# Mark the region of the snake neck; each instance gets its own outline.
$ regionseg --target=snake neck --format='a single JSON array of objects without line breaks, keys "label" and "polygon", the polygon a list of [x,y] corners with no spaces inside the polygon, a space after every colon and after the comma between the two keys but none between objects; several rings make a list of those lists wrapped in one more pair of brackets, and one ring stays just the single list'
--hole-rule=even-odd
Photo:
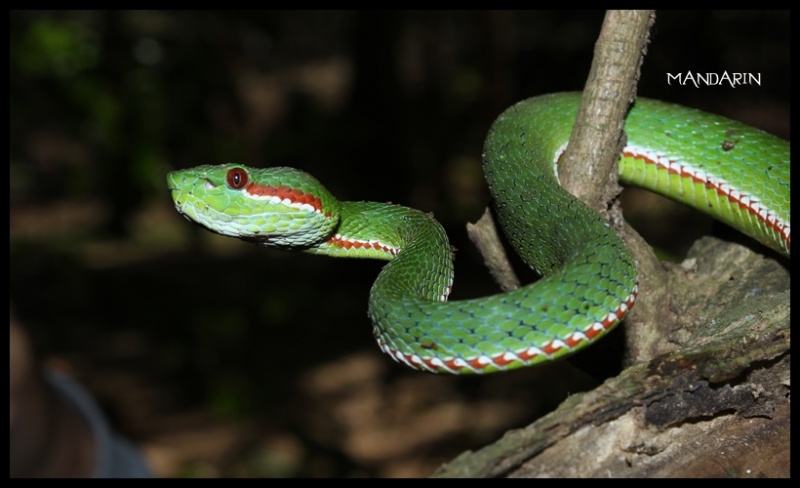
[{"label": "snake neck", "polygon": [[373,202],[340,202],[339,224],[334,233],[326,240],[311,248],[307,252],[335,257],[365,258],[380,259],[390,261],[382,270],[373,287],[388,290],[396,297],[423,300],[444,301],[449,294],[453,279],[453,262],[448,238],[442,226],[430,215],[409,207]]}]

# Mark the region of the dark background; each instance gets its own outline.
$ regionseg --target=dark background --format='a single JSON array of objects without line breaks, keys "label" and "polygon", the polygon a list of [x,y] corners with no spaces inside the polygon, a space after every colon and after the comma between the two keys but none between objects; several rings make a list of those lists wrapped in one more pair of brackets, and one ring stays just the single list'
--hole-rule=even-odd
[{"label": "dark background", "polygon": [[[216,236],[186,222],[174,210],[164,182],[168,170],[233,161],[253,166],[292,165],[315,175],[340,199],[391,201],[434,212],[459,250],[453,299],[497,292],[466,236],[463,223],[477,219],[488,201],[480,170],[480,150],[488,126],[503,109],[526,96],[583,88],[604,12],[14,12],[10,13],[10,217],[11,303],[45,363],[71,372],[92,390],[118,428],[140,444],[159,475],[194,476],[423,476],[465,449],[475,449],[553,409],[566,395],[592,387],[620,367],[619,331],[573,360],[556,365],[482,378],[450,378],[418,373],[397,365],[377,350],[365,312],[369,288],[381,264],[283,253]],[[659,11],[638,93],[723,114],[789,138],[789,14],[785,12],[664,12]],[[631,191],[625,195],[625,214],[665,256],[680,257],[711,221]],[[761,72],[762,86],[668,86],[665,73],[718,72]]]}]

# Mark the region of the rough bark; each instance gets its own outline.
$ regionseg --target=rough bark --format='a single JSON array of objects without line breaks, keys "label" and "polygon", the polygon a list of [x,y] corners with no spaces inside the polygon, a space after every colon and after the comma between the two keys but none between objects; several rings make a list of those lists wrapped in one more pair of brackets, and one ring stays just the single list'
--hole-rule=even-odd
[{"label": "rough bark", "polygon": [[777,261],[763,257],[741,246],[706,238],[698,242],[683,265],[668,269],[668,286],[674,293],[666,307],[679,319],[680,327],[663,331],[672,351],[632,366],[594,390],[572,396],[555,411],[523,429],[508,432],[501,440],[476,452],[466,452],[438,470],[433,476],[480,476],[493,477],[568,476],[572,477],[707,476],[789,476],[790,430],[790,283],[788,271]]},{"label": "rough bark", "polygon": [[[790,382],[789,275],[782,263],[761,256],[741,246],[708,238],[698,242],[682,265],[665,268],[659,264],[648,245],[636,233],[622,223],[620,212],[607,204],[616,198],[616,167],[596,147],[609,147],[612,160],[619,154],[620,104],[609,99],[619,98],[625,106],[635,92],[635,83],[653,17],[650,12],[626,13],[609,12],[598,43],[582,110],[572,136],[594,130],[598,134],[581,137],[581,148],[572,141],[563,163],[568,174],[565,186],[599,211],[607,211],[637,260],[640,276],[640,298],[626,321],[627,361],[631,366],[593,391],[572,396],[556,410],[526,428],[509,432],[501,440],[474,453],[468,451],[438,470],[433,476],[498,476],[520,477],[543,476],[789,476],[789,394]],[[614,105],[610,118],[592,120],[591,114],[607,109],[591,108],[596,102]]]}]

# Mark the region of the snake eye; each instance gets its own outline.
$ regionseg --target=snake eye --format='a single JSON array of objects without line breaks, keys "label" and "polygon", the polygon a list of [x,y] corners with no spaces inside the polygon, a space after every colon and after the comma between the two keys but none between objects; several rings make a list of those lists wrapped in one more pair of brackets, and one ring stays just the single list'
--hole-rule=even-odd
[{"label": "snake eye", "polygon": [[248,184],[249,180],[248,173],[242,168],[234,168],[229,170],[226,176],[226,182],[229,188],[238,190],[244,188]]}]

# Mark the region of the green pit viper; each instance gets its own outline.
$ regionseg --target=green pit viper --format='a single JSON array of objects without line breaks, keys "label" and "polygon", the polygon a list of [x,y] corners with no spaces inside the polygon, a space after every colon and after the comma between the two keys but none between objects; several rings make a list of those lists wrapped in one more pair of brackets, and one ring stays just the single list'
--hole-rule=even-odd
[{"label": "green pit viper", "polygon": [[[452,253],[445,232],[432,216],[412,208],[382,203],[337,201],[312,175],[286,167],[256,169],[237,164],[207,165],[170,173],[167,178],[177,212],[214,232],[267,246],[333,256],[388,260],[371,288],[368,311],[379,347],[398,362],[429,372],[463,374],[503,371],[558,359],[588,346],[616,326],[633,306],[638,292],[637,268],[633,257],[606,220],[560,187],[554,167],[566,147],[580,102],[580,93],[563,93],[530,98],[509,108],[493,123],[484,145],[483,168],[499,219],[509,241],[526,263],[543,275],[541,280],[510,292],[471,300],[447,301],[453,278]],[[787,256],[790,248],[790,145],[781,139],[732,120],[676,105],[639,98],[629,113],[624,127],[628,141],[618,165],[621,182],[646,188],[706,212]]]}]

